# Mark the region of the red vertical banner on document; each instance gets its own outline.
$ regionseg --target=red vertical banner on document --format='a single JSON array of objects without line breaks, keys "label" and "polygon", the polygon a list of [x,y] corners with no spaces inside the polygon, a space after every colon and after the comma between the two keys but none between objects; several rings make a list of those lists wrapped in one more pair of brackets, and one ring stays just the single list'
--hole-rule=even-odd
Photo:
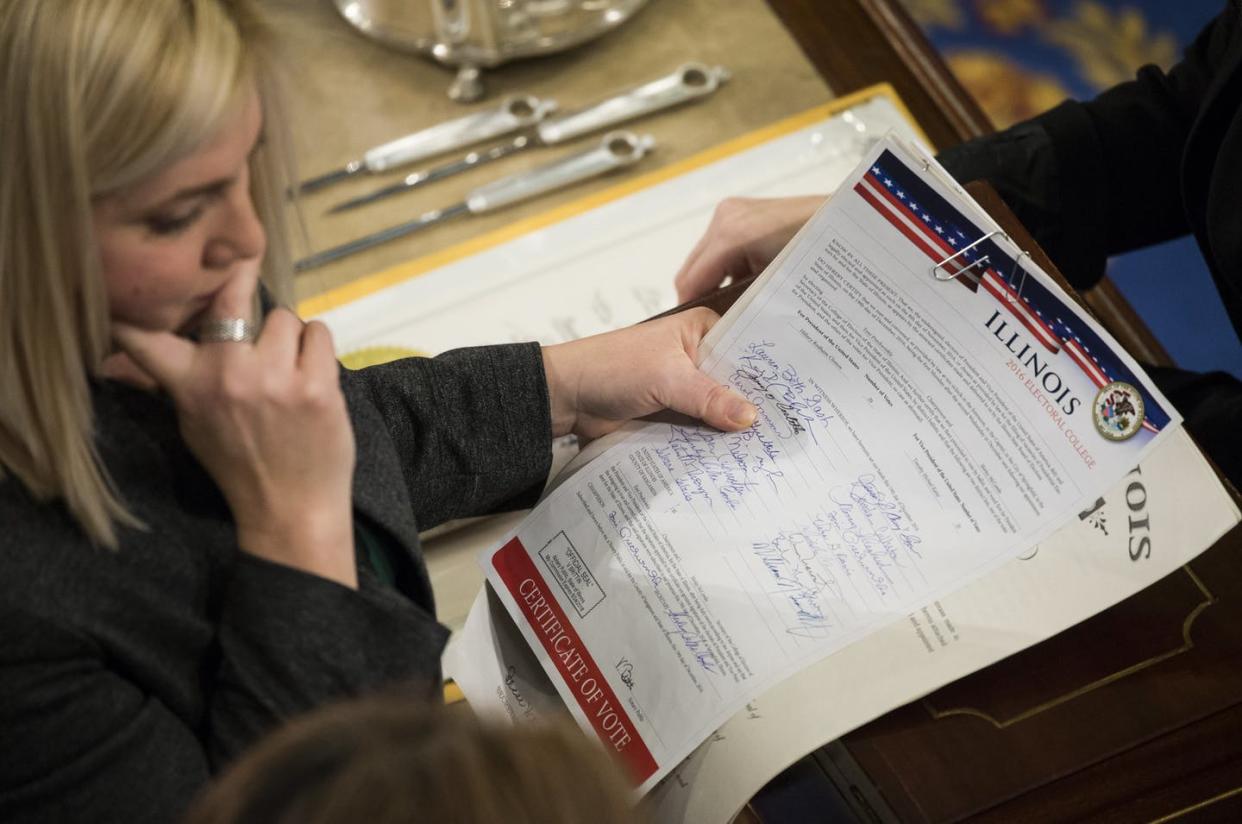
[{"label": "red vertical banner on document", "polygon": [[657,770],[657,765],[626,711],[613,692],[518,538],[514,538],[492,556],[492,564],[575,698],[579,707],[603,742],[616,752],[628,769],[636,784],[640,784]]}]

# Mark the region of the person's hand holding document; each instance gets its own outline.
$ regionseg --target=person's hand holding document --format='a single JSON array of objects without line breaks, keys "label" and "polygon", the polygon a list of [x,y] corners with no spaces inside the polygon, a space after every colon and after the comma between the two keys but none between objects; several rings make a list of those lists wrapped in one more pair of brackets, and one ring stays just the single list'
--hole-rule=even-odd
[{"label": "person's hand holding document", "polygon": [[[1048,536],[1111,488],[1180,423],[1177,415],[1129,356],[920,151],[890,138],[881,141],[704,342],[701,367],[757,405],[759,418],[751,428],[729,434],[687,422],[639,422],[612,436],[611,444],[551,492],[506,541],[484,558],[488,580],[572,715],[624,761],[645,792],[750,699],[799,670],[997,568]],[[495,701],[496,685],[462,676],[449,665],[471,702]]]}]

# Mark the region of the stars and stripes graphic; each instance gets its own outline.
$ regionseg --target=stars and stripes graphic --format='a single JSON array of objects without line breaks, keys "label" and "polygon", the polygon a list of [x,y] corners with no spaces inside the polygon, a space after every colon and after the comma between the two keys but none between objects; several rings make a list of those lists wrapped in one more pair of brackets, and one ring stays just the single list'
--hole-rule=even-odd
[{"label": "stars and stripes graphic", "polygon": [[1151,397],[1130,369],[1062,300],[1030,276],[1004,251],[926,182],[886,149],[853,190],[895,229],[938,266],[944,278],[952,277],[976,295],[981,288],[1017,319],[1042,347],[1053,354],[1064,352],[1097,389],[1117,379],[1132,384],[1142,393],[1147,411],[1143,426],[1154,433],[1169,422],[1169,415]]},{"label": "stars and stripes graphic", "polygon": [[974,292],[981,287],[995,298],[1050,352],[1059,352],[1060,342],[1049,327],[1018,292],[1019,283],[1009,283],[991,264],[995,244],[972,243],[983,234],[972,226],[973,236],[959,227],[959,220],[952,220],[938,202],[934,207],[920,206],[902,184],[878,164],[871,168],[854,190],[931,259],[942,264],[941,269]]},{"label": "stars and stripes graphic", "polygon": [[879,212],[901,233],[932,260],[941,261],[960,252],[960,256],[944,263],[945,274],[952,275],[972,291],[976,291],[981,279],[979,270],[980,253],[965,243],[966,234],[951,225],[946,229],[944,224],[919,206],[880,166],[876,164],[855,187],[855,191]]}]

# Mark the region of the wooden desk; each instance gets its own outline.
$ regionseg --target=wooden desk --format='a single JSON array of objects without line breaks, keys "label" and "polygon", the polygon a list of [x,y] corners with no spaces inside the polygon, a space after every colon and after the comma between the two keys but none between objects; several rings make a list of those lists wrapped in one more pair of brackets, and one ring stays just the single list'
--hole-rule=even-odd
[{"label": "wooden desk", "polygon": [[[264,0],[277,17],[292,68],[290,86],[297,159],[306,176],[338,167],[369,147],[496,102],[511,94],[532,94],[557,100],[563,110],[577,108],[665,73],[690,59],[728,68],[734,77],[708,100],[643,119],[631,128],[656,137],[656,150],[632,171],[635,175],[668,166],[718,144],[829,101],[834,94],[762,0],[653,0],[627,24],[582,48],[539,59],[510,63],[488,74],[489,99],[467,109],[444,95],[453,72],[419,56],[399,53],[359,36],[341,20],[330,0]],[[494,178],[538,166],[583,144],[524,152],[410,193],[338,215],[324,215],[327,206],[390,181],[409,171],[348,181],[305,198],[303,211],[312,247],[317,251],[459,200],[469,190]],[[295,286],[300,300],[376,272],[478,238],[526,217],[555,209],[618,184],[615,176],[592,181],[522,205],[448,223],[300,275]]]}]

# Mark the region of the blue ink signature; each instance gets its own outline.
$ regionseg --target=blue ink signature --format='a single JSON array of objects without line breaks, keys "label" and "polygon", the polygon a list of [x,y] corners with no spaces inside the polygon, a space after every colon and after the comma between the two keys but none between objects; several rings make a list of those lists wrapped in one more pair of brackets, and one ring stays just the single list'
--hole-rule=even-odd
[{"label": "blue ink signature", "polygon": [[632,539],[633,530],[627,524],[620,524],[616,511],[610,511],[607,515],[607,519],[617,533],[623,544],[635,562],[644,573],[654,589],[658,589],[663,582],[663,578],[651,567],[646,558],[642,556],[642,551]]},{"label": "blue ink signature", "polygon": [[[778,362],[769,352],[776,345],[768,340],[749,343],[738,359],[739,364],[731,377],[731,383],[759,408],[765,424],[783,440],[806,432],[817,442],[816,428],[821,428],[834,418],[825,409],[822,394],[810,391],[807,382],[800,377],[795,366]],[[778,414],[774,418],[766,409],[769,404],[775,407]]]},{"label": "blue ink signature", "polygon": [[824,547],[801,531],[782,531],[773,541],[752,544],[752,550],[770,576],[778,594],[790,608],[794,624],[785,630],[790,634],[805,637],[827,637],[831,623],[821,599],[824,594],[840,599],[843,594],[835,575],[829,570],[816,568],[822,559],[831,557]]},{"label": "blue ink signature", "polygon": [[846,585],[860,593],[868,588],[883,599],[895,588],[894,568],[917,568],[922,557],[919,550],[922,539],[908,523],[899,505],[885,495],[873,474],[863,474],[851,481],[829,488],[827,506],[807,523],[784,528],[769,540],[752,542],[751,553],[765,579],[773,585],[772,595],[780,597],[787,633],[807,637],[827,637],[832,625],[831,601],[844,599]]},{"label": "blue ink signature", "polygon": [[713,674],[718,674],[718,666],[717,661],[700,634],[694,628],[693,620],[687,611],[668,610],[667,615],[674,628],[667,634],[678,636],[687,652],[694,656],[695,660],[702,669]]}]

